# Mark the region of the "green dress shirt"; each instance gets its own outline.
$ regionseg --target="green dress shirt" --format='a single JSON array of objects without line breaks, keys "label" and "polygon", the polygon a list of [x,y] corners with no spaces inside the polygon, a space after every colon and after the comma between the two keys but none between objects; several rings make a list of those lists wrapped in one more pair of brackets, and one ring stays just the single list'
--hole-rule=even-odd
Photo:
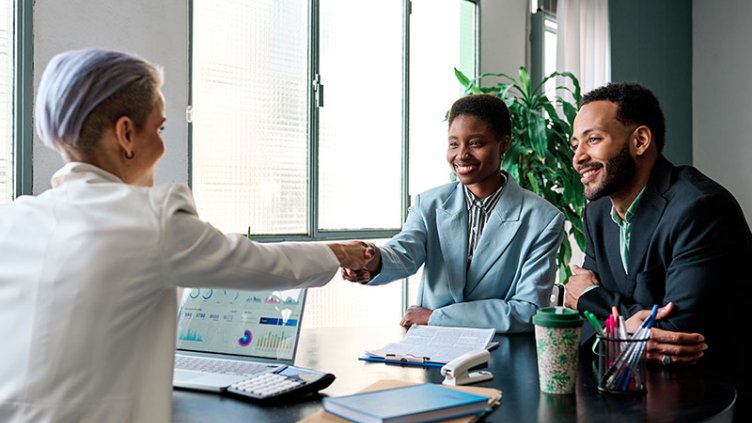
[{"label": "green dress shirt", "polygon": [[625,274],[628,273],[629,246],[630,242],[632,221],[639,202],[644,192],[644,186],[628,209],[623,220],[621,218],[613,206],[611,209],[611,217],[614,223],[618,225],[620,229],[620,235],[619,239],[620,249],[620,254]]}]

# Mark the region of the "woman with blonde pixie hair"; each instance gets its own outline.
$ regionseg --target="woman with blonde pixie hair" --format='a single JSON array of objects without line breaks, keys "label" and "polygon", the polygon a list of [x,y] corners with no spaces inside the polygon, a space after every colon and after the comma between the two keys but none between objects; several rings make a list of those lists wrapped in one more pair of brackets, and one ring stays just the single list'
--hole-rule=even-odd
[{"label": "woman with blonde pixie hair", "polygon": [[88,49],[64,52],[51,60],[40,81],[35,107],[35,125],[42,142],[60,153],[65,165],[52,176],[52,188],[37,196],[22,196],[9,205],[0,205],[0,332],[4,338],[0,363],[0,421],[123,422],[169,422],[175,340],[178,286],[247,289],[299,288],[325,285],[340,266],[361,268],[374,252],[362,242],[257,244],[239,235],[226,235],[198,218],[190,190],[180,183],[153,186],[156,165],[165,150],[161,134],[165,121],[161,70],[141,58],[115,51]]}]

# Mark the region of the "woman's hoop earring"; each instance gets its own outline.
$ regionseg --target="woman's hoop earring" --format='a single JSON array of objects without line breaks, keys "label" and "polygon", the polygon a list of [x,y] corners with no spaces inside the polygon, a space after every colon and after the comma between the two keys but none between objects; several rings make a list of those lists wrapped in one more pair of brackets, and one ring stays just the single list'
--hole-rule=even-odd
[{"label": "woman's hoop earring", "polygon": [[135,156],[135,152],[133,151],[130,152],[124,151],[123,155],[125,159],[130,160],[134,158]]}]

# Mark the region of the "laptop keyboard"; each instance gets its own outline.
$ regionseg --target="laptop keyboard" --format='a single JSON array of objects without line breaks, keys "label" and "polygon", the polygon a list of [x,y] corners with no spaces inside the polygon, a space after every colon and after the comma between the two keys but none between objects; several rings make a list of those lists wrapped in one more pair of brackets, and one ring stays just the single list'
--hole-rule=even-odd
[{"label": "laptop keyboard", "polygon": [[193,357],[177,355],[175,362],[175,368],[179,369],[231,375],[250,375],[270,372],[278,368],[278,365],[231,360],[216,359],[212,358]]}]

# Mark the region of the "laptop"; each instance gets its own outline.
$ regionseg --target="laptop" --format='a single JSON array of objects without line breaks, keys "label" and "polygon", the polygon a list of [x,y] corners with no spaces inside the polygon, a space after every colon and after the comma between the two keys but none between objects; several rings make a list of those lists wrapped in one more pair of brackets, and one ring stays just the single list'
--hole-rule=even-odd
[{"label": "laptop", "polygon": [[255,374],[279,372],[293,363],[298,344],[306,293],[305,289],[269,291],[243,291],[205,288],[185,289],[181,304],[178,319],[177,339],[173,387],[218,392]]}]

